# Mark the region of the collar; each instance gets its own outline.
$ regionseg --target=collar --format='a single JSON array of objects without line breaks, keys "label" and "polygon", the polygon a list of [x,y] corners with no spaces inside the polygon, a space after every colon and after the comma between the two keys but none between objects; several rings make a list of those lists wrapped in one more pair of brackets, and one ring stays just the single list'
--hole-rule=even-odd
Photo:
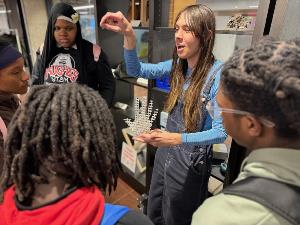
[{"label": "collar", "polygon": [[7,104],[17,107],[19,106],[20,102],[19,98],[14,94],[11,94],[0,92],[0,101],[1,105],[5,105]]},{"label": "collar", "polygon": [[239,176],[235,182],[250,176],[264,177],[300,186],[300,149],[282,148],[260,148],[252,151],[242,164],[241,169]]},{"label": "collar", "polygon": [[105,200],[101,192],[96,186],[84,187],[69,191],[63,199],[56,199],[56,202],[52,202],[47,205],[33,208],[21,206],[21,210],[17,207],[15,200],[15,187],[11,186],[4,192],[4,199],[0,206],[0,212],[4,215],[1,215],[1,225],[16,224],[32,224],[39,225],[50,224],[54,225],[77,224],[99,225],[99,221],[101,221],[104,211]]},{"label": "collar", "polygon": [[186,74],[187,77],[190,77],[194,69],[195,68],[188,68]]},{"label": "collar", "polygon": [[254,162],[260,162],[273,163],[275,162],[279,164],[284,163],[282,164],[291,163],[296,163],[300,165],[299,163],[300,157],[300,149],[282,148],[263,148],[252,151],[251,152],[243,164],[242,169],[246,164]]}]

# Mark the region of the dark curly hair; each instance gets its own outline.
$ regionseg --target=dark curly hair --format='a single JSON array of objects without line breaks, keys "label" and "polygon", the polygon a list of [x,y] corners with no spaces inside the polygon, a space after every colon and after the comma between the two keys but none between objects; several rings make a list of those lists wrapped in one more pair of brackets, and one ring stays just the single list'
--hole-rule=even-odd
[{"label": "dark curly hair", "polygon": [[221,79],[221,84],[225,94],[235,105],[238,109],[247,111],[259,117],[262,117],[274,122],[276,131],[278,136],[288,138],[299,138],[300,134],[300,38],[287,41],[276,41],[269,38],[263,38],[256,46],[243,50],[237,52],[225,63]]},{"label": "dark curly hair", "polygon": [[108,188],[110,193],[112,187],[116,186],[118,173],[120,166],[116,152],[116,131],[112,116],[106,103],[99,94],[90,88],[75,84],[65,84],[67,85],[36,86],[32,87],[24,104],[19,108],[11,122],[9,129],[9,136],[5,148],[5,160],[2,174],[0,180],[0,188],[1,200],[5,190],[13,183],[16,187],[16,194],[19,202],[30,201],[31,197],[35,190],[35,184],[40,183],[48,183],[48,179],[46,174],[53,174],[61,177],[70,182],[73,187],[88,186],[95,185],[100,189],[104,191]]}]

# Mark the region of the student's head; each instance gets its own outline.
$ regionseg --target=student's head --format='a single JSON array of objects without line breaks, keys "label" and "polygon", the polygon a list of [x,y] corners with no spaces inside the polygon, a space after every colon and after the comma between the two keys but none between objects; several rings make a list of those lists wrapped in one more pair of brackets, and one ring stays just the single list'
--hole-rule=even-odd
[{"label": "student's head", "polygon": [[[58,46],[66,48],[72,47],[76,42],[77,34],[80,29],[79,18],[79,14],[73,8],[73,7],[65,3],[56,3],[58,4],[54,5],[52,9],[51,9],[49,22],[52,28],[53,35],[56,42]],[[80,37],[81,35],[81,31],[79,35]]]},{"label": "student's head", "polygon": [[116,155],[116,134],[115,127],[112,116],[106,103],[98,93],[91,89],[77,84],[68,84],[64,85],[38,86],[32,87],[25,102],[18,110],[11,123],[4,155],[5,155],[3,171],[0,180],[0,194],[11,184],[16,185],[16,193],[19,201],[29,201],[33,194],[37,184],[47,184],[51,178],[56,177],[64,180],[72,187],[76,186],[78,187],[95,185],[102,190],[110,189],[115,185],[119,169],[119,164]]},{"label": "student's head", "polygon": [[10,94],[24,94],[27,92],[29,76],[24,70],[24,60],[20,52],[13,47],[9,44],[5,42],[0,42],[0,92]]},{"label": "student's head", "polygon": [[300,39],[288,41],[275,41],[268,39],[264,39],[257,46],[241,51],[235,52],[231,59],[225,65],[221,80],[221,85],[217,97],[217,101],[220,107],[244,111],[232,113],[224,111],[222,113],[224,126],[228,133],[241,144],[251,149],[261,147],[268,147],[293,146],[300,137]]},{"label": "student's head", "polygon": [[175,41],[177,54],[179,58],[184,59],[188,61],[190,67],[196,65],[200,56],[202,61],[207,57],[212,58],[212,50],[214,45],[215,33],[215,17],[211,9],[210,9],[204,5],[198,4],[200,5],[192,5],[187,7],[179,12],[175,20]]},{"label": "student's head", "polygon": [[[176,104],[181,95],[184,94],[184,104],[183,115],[185,127],[187,132],[193,132],[197,130],[197,125],[201,115],[200,112],[202,101],[200,94],[202,88],[205,82],[207,76],[215,60],[212,52],[215,38],[215,17],[211,9],[204,5],[199,4],[197,5],[191,5],[180,11],[175,21],[175,48],[173,54],[173,62],[170,85],[171,87],[166,103],[165,108],[166,112],[170,112]],[[192,71],[190,78],[190,84],[187,90],[183,93],[182,91],[185,80],[185,75],[189,67]]]},{"label": "student's head", "polygon": [[75,42],[76,35],[77,31],[77,28],[75,24],[64,19],[57,19],[55,24],[54,35],[56,41],[59,46],[67,48],[71,47]]}]

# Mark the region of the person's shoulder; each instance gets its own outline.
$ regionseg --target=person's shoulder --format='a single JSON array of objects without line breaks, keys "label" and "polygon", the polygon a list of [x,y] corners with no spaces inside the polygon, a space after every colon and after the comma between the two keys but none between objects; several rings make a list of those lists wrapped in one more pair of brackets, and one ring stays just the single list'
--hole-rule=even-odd
[{"label": "person's shoulder", "polygon": [[111,224],[120,225],[129,225],[133,224],[138,225],[153,225],[153,224],[149,218],[139,211],[136,211],[127,207],[127,206],[116,205],[107,203],[105,203],[105,211],[104,215],[102,219],[101,225]]},{"label": "person's shoulder", "polygon": [[262,225],[271,224],[281,224],[276,221],[275,216],[271,211],[260,204],[254,201],[244,198],[238,196],[225,194],[221,193],[206,200],[196,211],[193,216],[193,220],[192,225],[200,225],[204,224],[209,225],[230,225],[234,224],[253,225],[258,223]]},{"label": "person's shoulder", "polygon": [[213,66],[211,68],[209,77],[210,77],[214,76],[215,82],[214,82],[218,87],[219,82],[221,77],[222,71],[224,64],[223,62],[219,60],[215,60]]},{"label": "person's shoulder", "polygon": [[222,69],[224,65],[225,64],[221,61],[217,59],[216,59],[213,64],[211,68],[212,73],[214,71],[216,71],[218,74],[221,73]]},{"label": "person's shoulder", "polygon": [[81,42],[82,50],[85,51],[91,52],[93,47],[93,43],[92,43],[89,41],[84,39],[83,38]]},{"label": "person's shoulder", "polygon": [[106,56],[101,47],[99,46],[101,45],[95,44],[93,43],[84,39],[82,39],[82,44],[81,42],[82,48],[84,53],[90,57],[93,57],[95,62],[98,62],[99,58],[102,57],[106,57]]},{"label": "person's shoulder", "polygon": [[134,210],[129,210],[117,223],[116,225],[129,225],[133,224],[138,225],[153,225],[153,224],[149,218],[142,213]]},{"label": "person's shoulder", "polygon": [[89,50],[96,47],[97,48],[101,48],[100,45],[96,44],[93,43],[85,39],[82,39],[81,44],[82,46],[89,49]]}]

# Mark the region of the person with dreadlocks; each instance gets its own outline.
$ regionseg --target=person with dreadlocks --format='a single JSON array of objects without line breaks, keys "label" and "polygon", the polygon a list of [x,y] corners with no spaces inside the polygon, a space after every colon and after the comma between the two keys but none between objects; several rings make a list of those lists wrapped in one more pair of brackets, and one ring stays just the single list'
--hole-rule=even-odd
[{"label": "person with dreadlocks", "polygon": [[236,52],[225,64],[217,97],[217,104],[208,104],[209,113],[215,118],[222,114],[224,126],[228,133],[241,145],[246,147],[250,152],[249,156],[244,161],[239,175],[234,184],[225,189],[222,193],[208,199],[194,214],[192,225],[232,225],[236,224],[251,225],[283,225],[300,224],[300,109],[300,38],[287,41],[276,41],[266,37],[254,47]]},{"label": "person with dreadlocks", "polygon": [[115,81],[108,63],[106,54],[104,52],[100,47],[82,38],[80,22],[79,21],[79,14],[73,8],[73,7],[65,3],[57,3],[52,7],[50,14],[45,38],[43,46],[37,52],[37,59],[32,72],[32,85],[43,84],[56,84],[77,82],[81,84],[85,84],[99,92],[101,96],[105,99],[108,105],[111,106],[113,100],[115,89]]},{"label": "person with dreadlocks", "polygon": [[149,194],[147,214],[155,224],[181,225],[190,224],[193,213],[207,196],[208,188],[208,180],[211,172],[212,154],[212,144],[224,142],[226,135],[221,119],[212,120],[208,115],[205,106],[209,100],[214,100],[218,87],[222,63],[215,58],[212,52],[215,38],[215,18],[212,10],[202,4],[189,6],[179,12],[175,21],[175,43],[173,59],[155,64],[140,63],[137,56],[135,46],[135,36],[132,26],[120,12],[114,13],[109,12],[101,19],[100,27],[124,34],[124,55],[128,75],[153,79],[170,75],[171,87],[164,109],[169,113],[167,124],[167,131],[155,130],[140,135],[134,139],[159,147],[156,153]]},{"label": "person with dreadlocks", "polygon": [[76,84],[54,85],[49,86],[41,85],[32,87],[23,105],[17,111],[11,123],[5,151],[4,169],[0,178],[0,212],[2,216],[0,225],[27,224],[41,225],[48,224],[56,225],[75,224],[81,225],[136,224],[145,225],[152,224],[150,220],[140,213],[128,209],[128,207],[105,204],[102,192],[109,191],[116,186],[119,169],[119,162],[116,154],[116,131],[112,116],[103,98],[95,90]]},{"label": "person with dreadlocks", "polygon": [[17,109],[19,105],[20,101],[16,94],[23,94],[27,93],[29,76],[24,70],[24,60],[20,52],[7,42],[0,42],[0,132],[0,174],[3,166],[3,148],[4,140],[7,135],[7,127]]}]

